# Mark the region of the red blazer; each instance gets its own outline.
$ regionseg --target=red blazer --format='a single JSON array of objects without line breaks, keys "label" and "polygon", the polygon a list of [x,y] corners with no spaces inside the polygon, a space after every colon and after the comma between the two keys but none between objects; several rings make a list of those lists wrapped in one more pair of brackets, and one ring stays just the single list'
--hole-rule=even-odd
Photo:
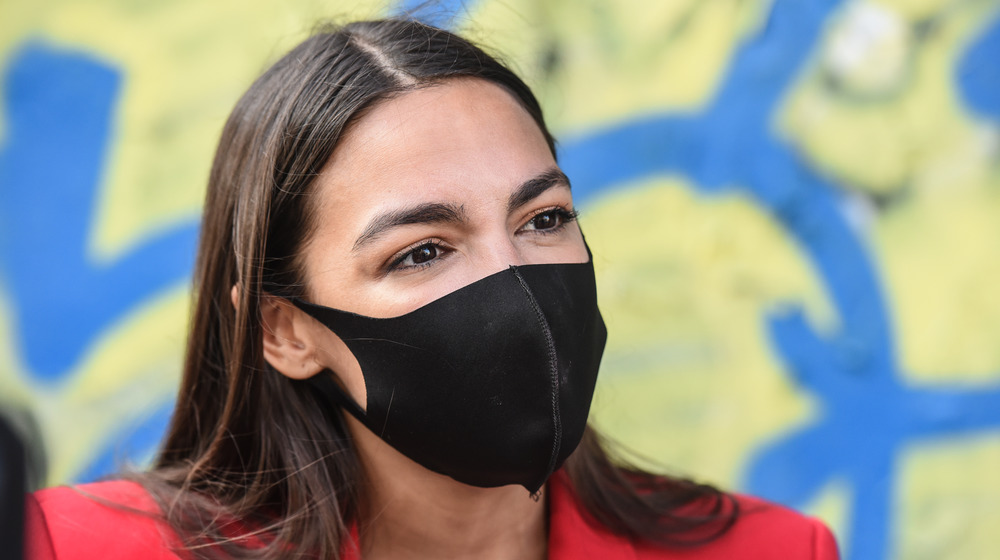
[{"label": "red blazer", "polygon": [[[556,472],[549,484],[549,560],[731,560],[792,560],[799,559],[834,560],[838,557],[837,546],[829,530],[819,521],[751,497],[740,496],[741,517],[723,537],[704,545],[692,548],[667,548],[637,543],[587,522],[562,472]],[[141,486],[131,482],[112,481],[85,485],[76,488],[62,487],[43,490],[27,497],[26,548],[28,559],[91,560],[134,558],[145,560],[176,560],[183,557],[175,551],[180,542],[170,529],[153,518],[111,507],[100,502],[104,500],[155,514],[159,509]],[[342,548],[346,559],[357,560],[357,542],[349,542]]]}]

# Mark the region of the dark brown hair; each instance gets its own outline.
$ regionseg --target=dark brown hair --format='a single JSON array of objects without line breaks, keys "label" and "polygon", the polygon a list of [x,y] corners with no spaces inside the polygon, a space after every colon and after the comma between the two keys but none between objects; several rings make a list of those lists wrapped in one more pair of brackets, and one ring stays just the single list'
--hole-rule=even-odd
[{"label": "dark brown hair", "polygon": [[[161,503],[166,520],[195,557],[336,557],[361,504],[364,476],[339,413],[318,407],[307,387],[271,370],[263,360],[260,302],[263,292],[302,297],[304,285],[297,254],[311,233],[309,194],[312,184],[347,128],[373,105],[413,89],[460,77],[486,80],[507,90],[537,123],[554,155],[556,150],[534,95],[514,73],[472,44],[451,33],[413,21],[387,20],[353,23],[314,34],[268,69],[240,99],[224,127],[209,179],[195,278],[195,296],[182,383],[168,436],[153,469],[138,478]],[[630,537],[664,543],[693,542],[719,534],[736,519],[735,501],[710,487],[642,472],[611,461],[592,429],[565,466],[573,488],[592,520]],[[263,540],[248,546],[248,530]],[[235,307],[230,299],[233,286],[239,287]]]}]

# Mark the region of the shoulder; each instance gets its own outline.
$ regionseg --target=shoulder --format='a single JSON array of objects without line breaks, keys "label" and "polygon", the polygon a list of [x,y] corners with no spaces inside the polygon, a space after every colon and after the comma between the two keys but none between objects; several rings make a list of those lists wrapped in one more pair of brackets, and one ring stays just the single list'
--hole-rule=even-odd
[{"label": "shoulder", "polygon": [[156,517],[160,509],[141,485],[128,481],[110,481],[70,487],[58,487],[41,490],[27,496],[26,511],[26,548],[30,559],[81,560],[103,558],[143,558],[147,560],[174,560],[179,557],[173,552],[175,542],[170,532]]},{"label": "shoulder", "polygon": [[661,547],[642,545],[636,547],[637,558],[651,560],[668,558],[705,560],[734,558],[751,559],[765,559],[780,558],[787,559],[834,560],[839,558],[837,545],[832,534],[822,521],[801,514],[791,509],[750,496],[736,495],[736,501],[739,506],[739,514],[733,526],[722,536],[706,544],[689,548],[666,550]]},{"label": "shoulder", "polygon": [[715,540],[696,546],[670,547],[634,542],[593,523],[583,511],[565,477],[555,477],[550,484],[550,558],[620,560],[720,560],[734,558],[749,560],[768,560],[776,558],[792,560],[836,560],[838,556],[837,545],[831,533],[821,521],[805,516],[790,509],[757,498],[740,495],[734,496],[740,510],[737,520],[728,531]]}]

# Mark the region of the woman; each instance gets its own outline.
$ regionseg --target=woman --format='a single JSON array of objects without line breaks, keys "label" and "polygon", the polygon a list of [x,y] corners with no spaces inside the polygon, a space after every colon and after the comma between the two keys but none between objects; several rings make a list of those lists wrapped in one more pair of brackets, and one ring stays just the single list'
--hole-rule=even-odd
[{"label": "woman", "polygon": [[210,178],[196,276],[194,313],[179,401],[162,451],[150,472],[122,481],[39,492],[29,503],[29,546],[39,556],[74,557],[335,558],[834,558],[837,549],[824,526],[776,506],[613,464],[586,421],[606,332],[597,309],[590,255],[575,219],[569,182],[556,165],[554,145],[537,102],[522,80],[473,45],[447,32],[409,21],[356,22],[314,35],[271,67],[239,101],[224,129]]}]

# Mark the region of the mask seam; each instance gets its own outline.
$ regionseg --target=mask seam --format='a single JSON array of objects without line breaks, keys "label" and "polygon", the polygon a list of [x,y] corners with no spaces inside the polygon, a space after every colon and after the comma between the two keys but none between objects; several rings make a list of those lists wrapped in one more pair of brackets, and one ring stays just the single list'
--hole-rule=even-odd
[{"label": "mask seam", "polygon": [[559,407],[560,383],[558,371],[558,364],[554,341],[550,327],[537,301],[520,272],[512,265],[511,270],[525,293],[529,303],[534,311],[544,334],[549,361],[550,377],[552,397],[551,401],[553,426],[554,430],[552,449],[548,466],[539,486],[545,482],[555,469],[555,465],[561,448],[562,430],[561,417]]}]

